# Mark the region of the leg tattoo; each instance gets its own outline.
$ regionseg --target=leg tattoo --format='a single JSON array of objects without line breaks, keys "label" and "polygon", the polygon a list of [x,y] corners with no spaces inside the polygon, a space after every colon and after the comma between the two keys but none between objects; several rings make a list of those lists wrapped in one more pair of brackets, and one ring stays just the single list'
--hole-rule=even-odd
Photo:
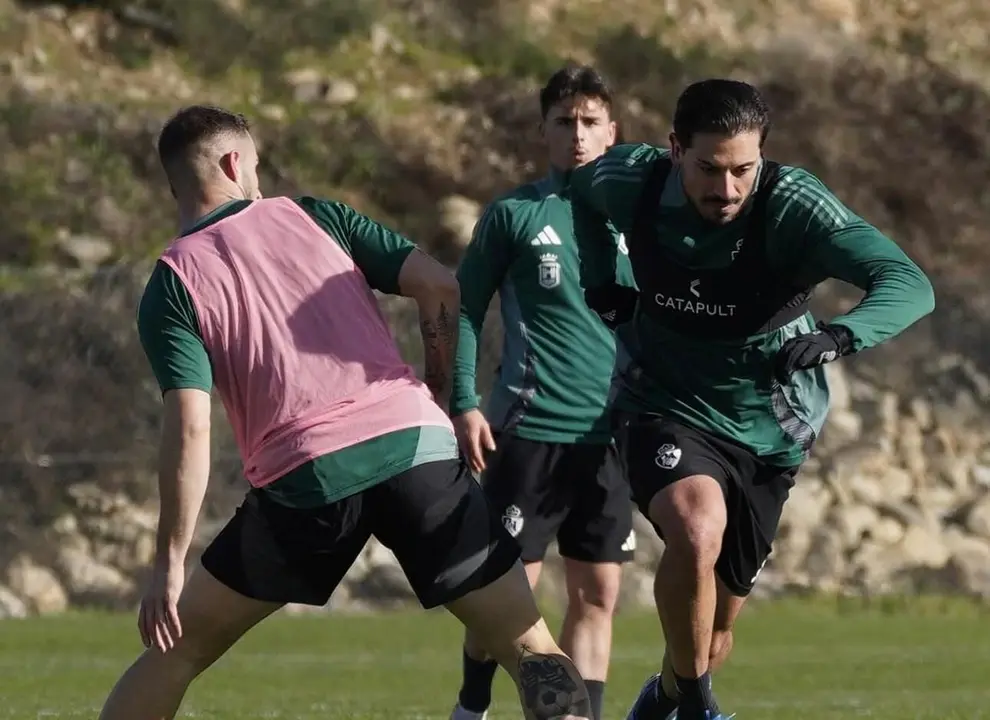
[{"label": "leg tattoo", "polygon": [[536,720],[547,720],[568,715],[583,718],[591,718],[590,704],[586,690],[580,686],[580,680],[575,671],[569,668],[565,657],[560,655],[534,654],[525,654],[521,659],[519,665],[519,681],[526,707]]}]

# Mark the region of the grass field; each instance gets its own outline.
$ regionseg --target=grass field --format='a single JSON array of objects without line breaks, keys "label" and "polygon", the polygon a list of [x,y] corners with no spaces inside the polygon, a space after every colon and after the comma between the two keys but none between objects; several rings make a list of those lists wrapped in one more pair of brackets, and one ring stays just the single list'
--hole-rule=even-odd
[{"label": "grass field", "polygon": [[[867,605],[860,601],[793,600],[752,605],[739,623],[735,655],[715,682],[722,706],[742,720],[853,718],[968,720],[990,717],[990,609],[959,601],[928,600]],[[276,616],[257,628],[191,688],[179,717],[243,720],[249,718],[335,719],[350,718],[447,718],[460,678],[459,625],[447,614],[414,611],[376,616]],[[140,648],[133,616],[71,615],[59,618],[0,621],[0,718],[95,718],[109,688]],[[663,651],[657,623],[652,614],[628,612],[617,619],[613,666],[606,699],[608,719],[622,720],[644,677],[655,668]],[[491,720],[521,717],[509,680],[499,674]]]}]

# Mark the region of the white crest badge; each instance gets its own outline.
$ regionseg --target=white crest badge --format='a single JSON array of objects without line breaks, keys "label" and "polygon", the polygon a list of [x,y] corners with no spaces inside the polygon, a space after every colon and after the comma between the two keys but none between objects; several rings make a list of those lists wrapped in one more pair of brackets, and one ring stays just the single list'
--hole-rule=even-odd
[{"label": "white crest badge", "polygon": [[561,268],[557,256],[551,253],[547,253],[540,256],[540,263],[538,269],[540,286],[547,289],[552,289],[558,287],[561,281]]},{"label": "white crest badge", "polygon": [[520,507],[511,505],[505,509],[502,517],[502,521],[504,526],[511,536],[516,537],[522,530],[524,524],[524,520]]},{"label": "white crest badge", "polygon": [[658,450],[655,461],[656,465],[664,469],[672,469],[677,466],[681,457],[682,453],[681,449],[672,444],[663,444]]}]

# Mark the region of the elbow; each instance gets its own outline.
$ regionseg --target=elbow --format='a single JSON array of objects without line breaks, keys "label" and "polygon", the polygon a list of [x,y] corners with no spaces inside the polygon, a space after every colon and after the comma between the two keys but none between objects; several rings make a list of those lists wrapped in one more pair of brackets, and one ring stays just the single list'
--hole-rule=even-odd
[{"label": "elbow", "polygon": [[933,285],[927,275],[919,268],[916,271],[916,278],[914,295],[919,319],[932,313],[935,308],[935,294]]},{"label": "elbow", "polygon": [[924,306],[925,310],[924,314],[927,315],[933,312],[935,308],[935,294],[933,286],[929,279],[925,276]]},{"label": "elbow", "polygon": [[180,434],[184,442],[201,442],[204,440],[209,441],[211,430],[211,422],[209,417],[198,417],[183,420],[180,430]]},{"label": "elbow", "polygon": [[460,286],[456,276],[451,273],[438,273],[420,288],[415,298],[420,304],[440,302],[449,307],[460,307],[461,297]]}]

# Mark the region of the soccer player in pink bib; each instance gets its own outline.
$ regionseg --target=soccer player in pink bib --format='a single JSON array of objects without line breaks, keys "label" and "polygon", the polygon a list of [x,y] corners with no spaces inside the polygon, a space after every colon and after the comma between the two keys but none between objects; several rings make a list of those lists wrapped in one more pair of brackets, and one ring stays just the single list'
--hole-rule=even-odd
[{"label": "soccer player in pink bib", "polygon": [[[443,605],[475,634],[516,681],[526,718],[590,718],[588,695],[580,675],[555,643],[536,606],[514,543],[459,456],[452,425],[441,406],[447,402],[458,329],[459,291],[455,276],[405,238],[341,203],[309,197],[263,199],[258,189],[258,152],[244,117],[215,107],[195,106],[181,110],[162,128],[158,151],[178,207],[181,233],[160,256],[137,311],[139,336],[164,397],[159,477],[161,504],[154,569],[139,614],[139,629],[146,649],[117,682],[101,714],[102,720],[160,720],[174,717],[189,684],[252,627],[287,603],[324,605],[372,534],[392,550],[424,609]],[[234,432],[249,487],[245,500],[187,575],[188,553],[207,484],[210,464],[210,393],[217,390]],[[418,304],[425,352],[425,385],[402,359],[372,290],[410,297]]]}]

